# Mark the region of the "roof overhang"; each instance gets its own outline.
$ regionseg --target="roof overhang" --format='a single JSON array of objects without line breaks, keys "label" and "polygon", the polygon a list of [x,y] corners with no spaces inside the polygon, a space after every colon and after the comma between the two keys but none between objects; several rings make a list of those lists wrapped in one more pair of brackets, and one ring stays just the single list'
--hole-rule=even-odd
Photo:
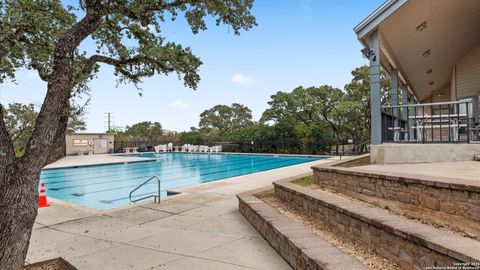
[{"label": "roof overhang", "polygon": [[400,81],[409,85],[415,95],[420,101],[427,100],[442,91],[448,96],[454,66],[469,52],[480,44],[480,0],[388,0],[353,29],[362,44],[368,48],[370,32],[377,30],[379,34],[382,67],[388,71],[393,68],[399,70],[401,75]]},{"label": "roof overhang", "polygon": [[371,14],[366,18],[359,23],[354,29],[355,33],[356,33],[359,40],[363,39],[366,36],[373,30],[377,28],[379,24],[398,9],[409,0],[388,0],[378,8]]}]

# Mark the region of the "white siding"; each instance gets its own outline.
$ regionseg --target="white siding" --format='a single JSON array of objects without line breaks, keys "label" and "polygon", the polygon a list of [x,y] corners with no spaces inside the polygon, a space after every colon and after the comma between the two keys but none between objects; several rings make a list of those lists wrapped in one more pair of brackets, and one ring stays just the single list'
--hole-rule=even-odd
[{"label": "white siding", "polygon": [[477,94],[478,91],[480,91],[480,45],[471,51],[460,60],[456,65],[456,82],[457,98],[459,99],[463,97],[473,96]]}]

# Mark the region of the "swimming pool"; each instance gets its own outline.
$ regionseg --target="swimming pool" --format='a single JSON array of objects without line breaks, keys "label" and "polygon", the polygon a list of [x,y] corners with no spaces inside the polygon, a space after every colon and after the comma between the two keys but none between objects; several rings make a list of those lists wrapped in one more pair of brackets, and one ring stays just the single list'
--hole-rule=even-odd
[{"label": "swimming pool", "polygon": [[[157,175],[161,180],[162,196],[167,196],[166,191],[170,189],[218,180],[241,175],[324,159],[320,157],[265,155],[216,154],[192,153],[163,153],[158,155],[150,154],[142,154],[141,157],[149,157],[153,160],[145,161],[103,165],[86,166],[70,168],[44,169],[41,174],[41,179],[46,182],[47,195],[54,198],[85,206],[102,210],[106,210],[130,204],[128,196],[130,191],[153,175]],[[157,184],[154,180],[136,192],[137,197],[156,193]]]}]

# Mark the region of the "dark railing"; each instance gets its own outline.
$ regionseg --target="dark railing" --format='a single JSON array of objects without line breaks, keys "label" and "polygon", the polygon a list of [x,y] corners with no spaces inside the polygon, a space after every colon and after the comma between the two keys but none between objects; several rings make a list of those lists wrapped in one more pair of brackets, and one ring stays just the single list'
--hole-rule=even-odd
[{"label": "dark railing", "polygon": [[409,143],[466,143],[479,139],[477,123],[478,119],[477,113],[471,99],[465,99],[458,101],[431,103],[385,106],[381,107],[382,112],[381,116],[382,126],[382,142]]}]

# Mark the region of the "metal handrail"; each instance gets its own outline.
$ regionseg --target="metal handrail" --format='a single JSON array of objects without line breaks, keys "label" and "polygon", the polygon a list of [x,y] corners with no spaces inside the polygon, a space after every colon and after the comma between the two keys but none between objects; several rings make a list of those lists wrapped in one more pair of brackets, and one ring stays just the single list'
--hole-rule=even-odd
[{"label": "metal handrail", "polygon": [[409,104],[391,105],[387,105],[381,106],[381,109],[402,108],[411,107],[416,107],[435,106],[443,105],[458,104],[471,103],[472,101],[471,97],[470,99],[466,99],[458,101],[439,102],[431,103],[421,103]]},{"label": "metal handrail", "polygon": [[473,98],[466,98],[458,101],[412,104],[381,106],[382,128],[382,142],[417,143],[426,143],[430,142],[435,143],[441,142],[456,143],[469,143],[471,138],[476,139],[475,135],[470,130],[475,121],[476,117],[473,112]]},{"label": "metal handrail", "polygon": [[[154,175],[131,191],[129,194],[129,200],[134,203],[139,201],[142,200],[152,197],[154,198],[154,202],[157,203],[157,197],[158,199],[158,203],[160,203],[161,185],[161,181],[159,177],[155,175]],[[152,180],[152,179],[156,179],[157,181],[158,186],[157,195],[154,194],[139,198],[139,199],[132,200],[132,194],[140,188]]]},{"label": "metal handrail", "polygon": [[359,153],[359,150],[361,146],[370,144],[371,141],[370,140],[366,140],[366,141],[356,144],[354,144],[352,148],[348,149],[345,151],[340,151],[342,152],[338,154],[341,156],[345,155],[345,154],[350,152],[355,155]]}]

